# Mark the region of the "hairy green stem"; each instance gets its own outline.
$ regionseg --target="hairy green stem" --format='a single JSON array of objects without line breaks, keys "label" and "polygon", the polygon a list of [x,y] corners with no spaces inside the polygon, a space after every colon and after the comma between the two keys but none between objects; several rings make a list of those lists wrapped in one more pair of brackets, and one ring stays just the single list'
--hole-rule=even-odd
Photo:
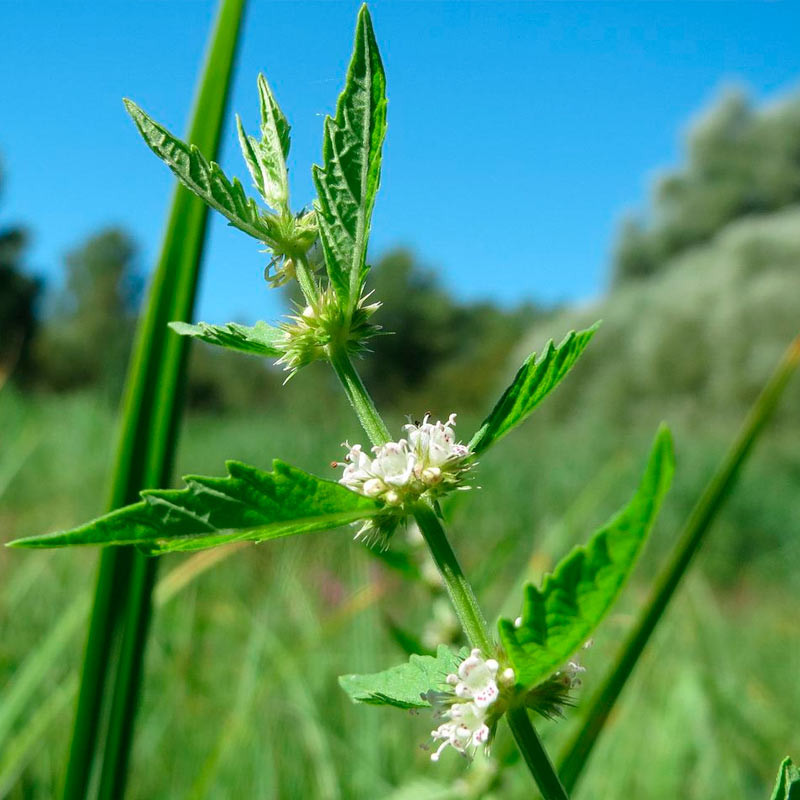
[{"label": "hairy green stem", "polygon": [[532,724],[527,711],[523,706],[508,711],[507,716],[509,727],[531,773],[534,777],[543,795],[546,800],[568,800],[568,795],[557,774]]},{"label": "hairy green stem", "polygon": [[420,502],[414,512],[414,516],[436,564],[444,580],[449,596],[469,642],[488,656],[493,652],[494,648],[492,644],[487,623],[470,584],[464,575],[439,518],[429,505]]},{"label": "hairy green stem", "polygon": [[[419,502],[414,510],[414,515],[444,582],[464,632],[472,646],[481,649],[487,656],[494,650],[489,628],[470,583],[464,575],[441,522],[433,508],[427,504]],[[519,708],[508,711],[507,718],[518,747],[545,800],[568,800],[568,796],[563,788],[546,752],[524,709]],[[389,432],[368,392],[344,348],[331,347],[329,355],[333,367],[369,439],[377,446],[391,440]]]},{"label": "hairy green stem", "polygon": [[343,387],[349,401],[356,413],[360,422],[371,442],[375,445],[381,445],[391,440],[390,434],[373,401],[356,370],[344,347],[333,344],[329,346],[330,361]]},{"label": "hairy green stem", "polygon": [[583,724],[566,748],[559,766],[559,774],[569,790],[573,789],[616,702],[670,601],[724,502],[728,497],[740,471],[759,435],[770,418],[790,378],[800,364],[800,337],[797,337],[786,351],[774,372],[751,408],[733,444],[692,510],[670,558],[657,576],[651,595],[636,624],[628,636],[606,678],[590,700]]}]

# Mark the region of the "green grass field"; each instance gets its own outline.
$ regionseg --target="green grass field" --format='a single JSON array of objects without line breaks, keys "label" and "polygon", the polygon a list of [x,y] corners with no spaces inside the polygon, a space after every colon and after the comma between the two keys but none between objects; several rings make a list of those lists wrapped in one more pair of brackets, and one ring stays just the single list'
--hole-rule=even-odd
[{"label": "green grass field", "polygon": [[[419,631],[431,617],[431,594],[423,585],[411,585],[341,530],[237,549],[163,558],[130,782],[131,798],[369,798],[530,797],[530,778],[515,764],[496,774],[491,763],[477,761],[469,767],[454,755],[434,766],[421,748],[431,728],[430,718],[351,705],[336,683],[338,673],[377,670],[405,658],[386,622]],[[790,438],[784,431],[766,436],[628,689],[585,775],[577,797],[765,798],[779,758],[800,752],[800,732],[790,711],[800,703],[800,652],[795,645],[799,580],[796,569],[800,546],[791,535],[799,478]],[[515,611],[513,589],[525,574],[538,575],[574,543],[582,540],[632,491],[652,430],[646,426],[623,431],[595,425],[588,410],[559,425],[535,419],[500,445],[479,465],[478,486],[448,509],[456,546],[488,612]],[[52,799],[62,775],[97,551],[0,551],[0,797]],[[17,395],[7,386],[0,394],[0,532],[3,540],[72,525],[102,511],[114,436],[114,413],[91,395],[56,398]],[[324,419],[299,404],[291,424],[273,419],[190,417],[182,434],[179,470],[219,474],[227,456],[265,467],[275,455],[327,476],[344,437],[359,438],[346,410],[332,399]],[[678,472],[675,486],[631,588],[601,629],[588,655],[584,691],[592,690],[644,597],[648,580],[736,425],[721,419],[702,433],[676,421]],[[541,726],[554,754],[572,726],[569,719]],[[493,749],[500,763],[508,750],[508,733],[501,730]],[[490,496],[504,510],[498,520],[486,502]],[[475,422],[460,420],[464,437]]]}]

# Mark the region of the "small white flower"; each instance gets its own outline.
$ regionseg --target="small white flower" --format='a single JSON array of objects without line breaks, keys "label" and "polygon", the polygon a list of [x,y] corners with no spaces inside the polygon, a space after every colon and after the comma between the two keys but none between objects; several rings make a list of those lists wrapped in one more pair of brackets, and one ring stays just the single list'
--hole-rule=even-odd
[{"label": "small white flower", "polygon": [[[423,495],[435,497],[455,488],[468,488],[460,485],[462,474],[473,465],[465,459],[470,455],[468,448],[454,440],[455,413],[445,422],[430,423],[428,414],[420,424],[409,423],[404,427],[409,437],[372,448],[371,456],[359,445],[342,444],[349,450],[343,462],[335,465],[344,467],[340,483],[357,492],[382,501],[391,506],[400,506],[407,502],[413,502]],[[361,527],[362,533],[371,526]]]},{"label": "small white flower", "polygon": [[435,752],[431,754],[431,761],[438,761],[443,750],[449,745],[462,754],[468,754],[469,749],[476,749],[481,746],[487,744],[490,736],[490,730],[485,721],[485,711],[472,702],[454,703],[445,714],[448,720],[430,733],[433,740],[442,742]]},{"label": "small white flower", "polygon": [[495,659],[484,659],[478,648],[472,650],[470,656],[460,664],[457,675],[453,674],[447,677],[448,684],[453,685],[456,696],[460,698],[472,700],[478,708],[485,709],[499,697],[499,691],[496,681],[499,664]]},{"label": "small white flower", "polygon": [[402,439],[398,442],[390,442],[382,446],[373,448],[375,455],[370,467],[371,473],[386,484],[395,487],[401,488],[409,484],[414,474],[414,469],[417,460],[415,455],[409,451],[405,440]]},{"label": "small white flower", "polygon": [[426,414],[421,424],[409,423],[403,427],[408,433],[408,441],[411,451],[417,455],[421,468],[418,472],[421,478],[425,472],[428,480],[434,482],[440,478],[443,470],[453,462],[465,458],[469,453],[467,447],[455,441],[455,435],[453,428],[456,423],[456,414],[452,413],[445,424],[440,421],[429,423],[430,415]]}]

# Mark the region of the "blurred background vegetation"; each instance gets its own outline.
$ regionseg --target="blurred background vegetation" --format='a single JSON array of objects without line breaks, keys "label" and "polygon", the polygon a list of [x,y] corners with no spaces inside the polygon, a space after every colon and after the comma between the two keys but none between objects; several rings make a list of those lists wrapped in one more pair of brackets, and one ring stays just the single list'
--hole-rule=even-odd
[{"label": "blurred background vegetation", "polygon": [[[577,326],[605,320],[591,347],[565,383],[524,428],[489,454],[480,468],[480,488],[449,506],[457,547],[490,613],[517,612],[509,596],[523,574],[539,575],[626,498],[657,422],[665,418],[675,430],[679,462],[676,483],[632,589],[605,624],[587,658],[589,690],[628,629],[656,566],[800,320],[800,95],[757,109],[741,91],[729,91],[702,115],[689,131],[685,164],[658,179],[648,208],[622,222],[604,296],[589,304],[553,308],[526,302],[515,308],[457,300],[415,253],[401,249],[376,257],[370,286],[384,306],[377,319],[391,335],[378,337],[362,368],[365,381],[397,426],[406,414],[459,412],[459,427],[466,439],[524,356]],[[276,797],[369,798],[525,797],[527,775],[478,760],[468,771],[456,758],[432,768],[420,748],[431,726],[429,720],[350,706],[334,679],[341,672],[377,670],[402,659],[412,631],[429,643],[453,634],[434,581],[411,583],[338,532],[163,561],[130,789],[132,798]],[[800,582],[798,418],[800,385],[794,384],[626,694],[585,776],[578,797],[764,797],[780,757],[800,753],[797,612]],[[27,260],[25,226],[10,222],[0,230],[0,525],[3,540],[73,525],[101,511],[115,431],[114,418],[144,283],[136,243],[124,230],[101,230],[65,257],[63,286],[44,286]],[[1,552],[0,567],[0,797],[51,798],[61,778],[96,552]],[[193,349],[179,464],[180,470],[220,474],[225,457],[265,466],[277,455],[321,474],[347,437],[358,441],[359,431],[325,366],[315,364],[283,387],[284,373],[255,359],[198,346]],[[570,730],[569,720],[543,728],[554,747]],[[412,542],[402,542],[412,560],[419,558]],[[503,761],[503,732],[494,748]]]}]

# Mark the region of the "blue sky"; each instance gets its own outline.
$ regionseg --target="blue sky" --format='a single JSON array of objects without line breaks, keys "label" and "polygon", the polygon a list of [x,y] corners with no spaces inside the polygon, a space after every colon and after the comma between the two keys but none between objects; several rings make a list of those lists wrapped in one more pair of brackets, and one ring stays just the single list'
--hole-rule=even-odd
[{"label": "blue sky", "polygon": [[[762,102],[800,86],[800,8],[792,3],[477,3],[378,2],[371,6],[388,76],[389,118],[382,187],[374,214],[372,256],[398,244],[412,246],[458,296],[513,303],[526,298],[552,301],[587,298],[603,289],[615,224],[626,209],[641,205],[656,169],[678,162],[685,124],[728,83],[742,83]],[[0,50],[0,151],[7,178],[0,204],[0,224],[25,223],[35,236],[29,266],[57,282],[65,253],[102,226],[123,225],[140,241],[143,268],[148,269],[157,251],[173,178],[145,147],[124,112],[120,98],[127,95],[175,132],[183,132],[215,5],[211,2],[20,2],[0,2],[3,46]],[[231,105],[253,129],[257,115],[255,76],[264,70],[293,126],[292,185],[296,204],[311,202],[310,164],[319,159],[322,118],[333,109],[348,60],[357,3],[250,2]],[[255,242],[216,219],[211,230],[197,317],[209,320],[272,318],[281,312],[278,297],[260,279],[266,261]],[[221,163],[229,173],[245,176],[230,116]]]}]

